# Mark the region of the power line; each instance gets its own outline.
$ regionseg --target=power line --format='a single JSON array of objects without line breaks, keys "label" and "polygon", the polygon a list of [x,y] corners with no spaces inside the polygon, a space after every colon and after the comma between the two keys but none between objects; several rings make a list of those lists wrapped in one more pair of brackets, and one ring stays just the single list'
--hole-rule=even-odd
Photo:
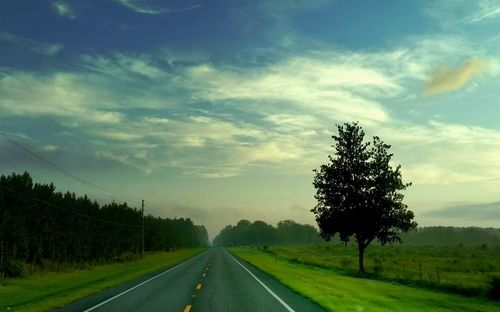
[{"label": "power line", "polygon": [[137,228],[141,227],[140,225],[136,225],[120,223],[107,220],[95,217],[80,213],[76,211],[62,207],[46,201],[40,199],[26,194],[18,191],[16,190],[0,184],[0,188],[4,189],[17,194],[28,199],[30,199],[37,202],[42,203],[61,210],[73,213],[74,214],[83,217],[96,221],[114,225],[129,227]]},{"label": "power line", "polygon": [[[118,202],[117,198],[120,197],[128,201],[136,206],[141,206],[141,199],[121,195],[119,196],[115,196],[117,195],[103,187],[79,177],[73,174],[61,167],[49,161],[40,155],[23,145],[9,137],[7,134],[0,132],[0,138],[6,142],[31,155],[31,157],[20,152],[9,148],[5,146],[0,146],[2,148],[27,160],[31,161],[36,160],[43,165],[48,168],[52,170],[60,173],[88,186],[112,199],[113,200]],[[158,215],[162,214],[158,210],[153,207],[151,207],[147,210],[154,212]]]},{"label": "power line", "polygon": [[30,150],[21,144],[13,140],[4,134],[0,133],[0,138],[9,143],[17,147],[36,158],[41,162],[49,166],[67,176],[87,185],[99,191],[108,192],[107,190],[95,184],[84,179],[78,177],[74,175],[57,165],[47,160],[41,156]]},{"label": "power line", "polygon": [[[4,133],[0,133],[0,138],[6,142],[22,150],[32,156],[32,159],[23,154],[16,151],[0,145],[2,148],[26,159],[32,161],[35,159],[40,163],[50,169],[58,172],[77,181],[86,185],[97,191],[102,193],[114,200],[119,201],[115,198],[119,196],[113,196],[112,192],[103,187],[79,177],[73,174],[61,167],[49,161],[43,157],[19,143],[12,139]],[[131,198],[132,197],[126,197],[129,201],[139,206],[140,200]]]}]

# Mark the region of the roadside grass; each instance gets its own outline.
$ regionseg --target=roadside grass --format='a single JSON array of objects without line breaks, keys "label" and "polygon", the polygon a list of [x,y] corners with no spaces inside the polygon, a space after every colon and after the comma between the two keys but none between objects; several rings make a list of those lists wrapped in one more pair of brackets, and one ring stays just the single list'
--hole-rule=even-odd
[{"label": "roadside grass", "polygon": [[75,270],[65,273],[58,272],[34,273],[24,278],[0,280],[0,311],[48,311],[61,307],[77,300],[152,272],[189,258],[205,250],[204,248],[193,248],[191,249],[181,249],[174,252],[161,252],[147,253],[144,260],[138,260],[124,263],[100,265],[83,270]]},{"label": "roadside grass", "polygon": [[[418,285],[468,295],[476,296],[485,295],[490,288],[492,277],[500,277],[500,246],[414,246],[398,245],[388,246],[372,245],[367,248],[365,256],[365,268],[372,278],[389,281],[395,281],[401,283]],[[340,273],[352,275],[357,275],[358,267],[358,251],[354,244],[347,246],[327,244],[312,246],[298,246],[286,247],[272,246],[264,250],[277,257],[295,262],[336,270]]]},{"label": "roadside grass", "polygon": [[427,289],[411,287],[397,283],[354,277],[338,273],[333,269],[319,267],[278,258],[266,252],[253,248],[229,248],[231,252],[267,273],[297,292],[317,303],[329,311],[461,311],[500,311],[500,302],[491,301],[483,297],[466,297],[459,295],[434,291]]}]

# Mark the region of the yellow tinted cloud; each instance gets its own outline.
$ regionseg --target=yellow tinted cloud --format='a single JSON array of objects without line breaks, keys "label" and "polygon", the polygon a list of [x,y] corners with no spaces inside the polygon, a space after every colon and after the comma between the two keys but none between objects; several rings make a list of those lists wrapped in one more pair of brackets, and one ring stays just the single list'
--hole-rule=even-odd
[{"label": "yellow tinted cloud", "polygon": [[476,59],[467,59],[462,66],[454,70],[442,65],[434,74],[431,79],[425,87],[423,93],[425,95],[430,95],[454,91],[459,89],[475,76],[486,68],[488,64],[484,61]]}]

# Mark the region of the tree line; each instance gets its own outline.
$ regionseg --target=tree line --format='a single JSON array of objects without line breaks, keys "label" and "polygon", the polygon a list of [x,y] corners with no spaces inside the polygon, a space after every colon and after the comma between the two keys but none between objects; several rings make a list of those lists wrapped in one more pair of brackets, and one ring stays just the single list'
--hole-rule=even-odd
[{"label": "tree line", "polygon": [[436,226],[435,226],[430,227],[421,227],[417,230],[402,234],[401,238],[404,243],[410,245],[448,246],[459,245],[472,246],[485,245],[500,245],[500,229],[491,228],[469,227]]},{"label": "tree line", "polygon": [[223,228],[217,236],[213,239],[213,244],[217,246],[234,246],[251,245],[255,246],[264,245],[280,245],[303,244],[308,244],[321,243],[322,241],[318,234],[316,229],[311,225],[299,224],[291,220],[279,221],[276,227],[259,220],[252,223],[248,220],[240,220],[235,226],[229,225]]},{"label": "tree line", "polygon": [[[21,174],[1,175],[0,180],[0,269],[3,276],[16,275],[19,267],[27,263],[33,268],[43,266],[45,262],[74,264],[89,262],[101,262],[115,260],[121,256],[139,254],[142,248],[142,215],[140,210],[123,203],[114,202],[103,205],[85,196],[78,196],[73,192],[59,193],[53,184],[34,183],[28,172]],[[144,219],[145,228],[144,247],[146,251],[168,250],[174,248],[208,245],[208,235],[204,226],[195,224],[188,218],[169,219],[147,215]]]}]

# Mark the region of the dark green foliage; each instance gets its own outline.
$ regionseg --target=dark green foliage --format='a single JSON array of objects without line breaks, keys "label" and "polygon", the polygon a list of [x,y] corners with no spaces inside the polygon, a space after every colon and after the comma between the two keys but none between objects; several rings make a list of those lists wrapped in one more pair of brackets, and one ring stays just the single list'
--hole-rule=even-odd
[{"label": "dark green foliage", "polygon": [[[66,264],[74,265],[87,262],[117,261],[122,262],[133,258],[141,251],[141,211],[124,203],[120,204],[113,202],[102,206],[85,196],[79,197],[70,192],[64,193],[56,192],[55,185],[34,183],[28,173],[0,176],[0,265],[4,274],[9,275],[12,261],[27,263],[33,271],[37,266],[45,269],[45,263]],[[208,245],[208,235],[204,227],[194,225],[190,219],[168,219],[158,218],[148,215],[145,219],[145,251],[168,250],[172,248]]]},{"label": "dark green foliage", "polygon": [[247,220],[240,220],[236,226],[227,225],[215,238],[214,245],[225,246],[233,246],[252,245],[257,246],[264,245],[265,249],[269,245],[279,245],[308,244],[317,243],[321,241],[314,226],[299,224],[291,220],[280,221],[276,228],[262,221],[256,221],[253,223]]},{"label": "dark green foliage", "polygon": [[374,258],[373,263],[373,270],[374,274],[378,274],[382,272],[383,269],[382,264],[382,260],[379,258]]},{"label": "dark green foliage", "polygon": [[468,227],[435,226],[433,227],[426,227],[418,228],[417,230],[402,234],[401,238],[405,244],[412,245],[433,245],[437,246],[452,245],[474,246],[481,245],[486,249],[492,246],[496,246],[500,245],[500,229],[490,228]]},{"label": "dark green foliage", "polygon": [[286,220],[278,222],[277,226],[277,230],[280,243],[284,245],[301,244],[314,244],[319,242],[320,238],[318,235],[317,229],[310,225],[304,224],[299,224],[291,220]]},{"label": "dark green foliage", "polygon": [[0,263],[0,272],[2,272],[4,278],[10,278],[23,277],[25,274],[25,266],[23,262],[18,260],[7,260]]},{"label": "dark green foliage", "polygon": [[365,272],[363,261],[365,249],[373,240],[377,240],[383,244],[399,241],[401,232],[406,232],[416,227],[416,223],[413,221],[414,215],[403,202],[404,195],[400,192],[404,190],[411,184],[403,183],[399,165],[394,170],[390,163],[393,155],[388,152],[390,146],[381,141],[378,137],[374,137],[372,142],[364,142],[364,132],[357,123],[347,123],[337,126],[338,135],[333,135],[335,154],[329,156],[330,163],[321,166],[319,170],[313,170],[316,174],[313,182],[316,192],[317,205],[311,210],[316,216],[316,220],[320,229],[320,235],[328,242],[337,232],[341,240],[346,244],[353,236],[358,244],[360,274]]},{"label": "dark green foliage", "polygon": [[489,291],[489,294],[490,298],[497,300],[500,300],[500,277],[499,277],[496,276],[491,278],[491,287]]}]

